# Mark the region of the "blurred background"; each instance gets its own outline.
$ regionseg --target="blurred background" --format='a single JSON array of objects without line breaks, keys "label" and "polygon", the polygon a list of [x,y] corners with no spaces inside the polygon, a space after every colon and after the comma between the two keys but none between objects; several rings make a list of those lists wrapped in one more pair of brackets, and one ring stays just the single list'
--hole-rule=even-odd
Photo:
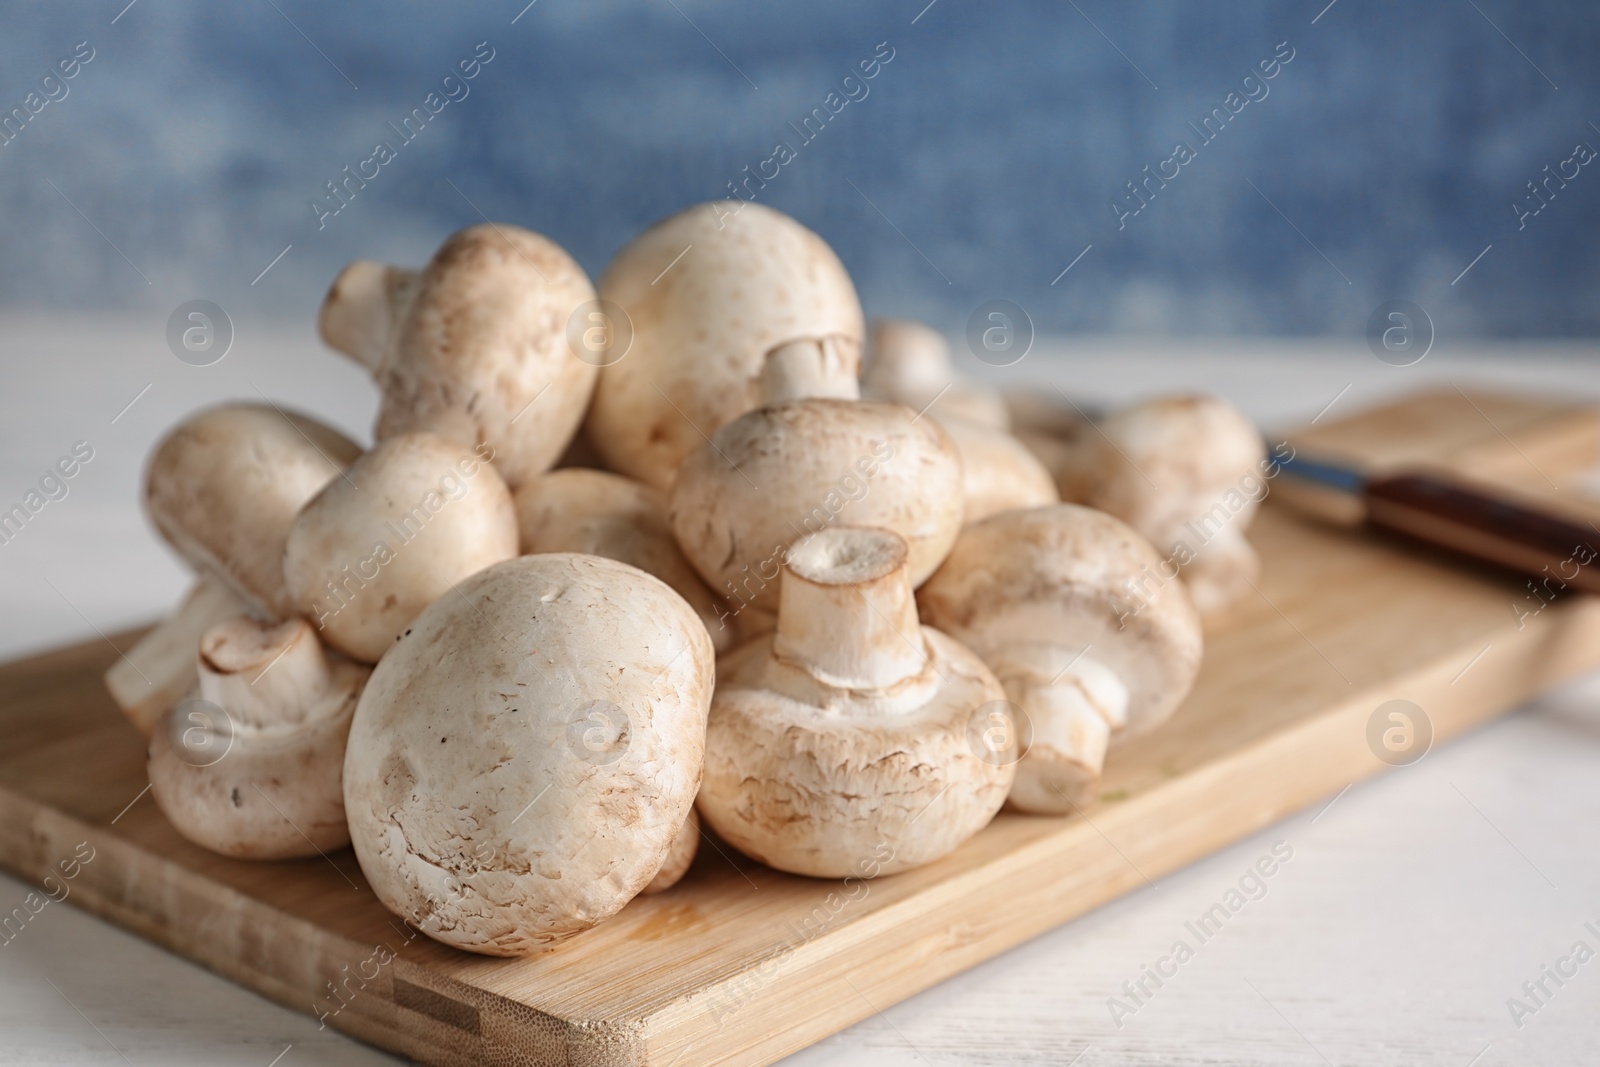
[{"label": "blurred background", "polygon": [[[337,268],[357,256],[420,265],[448,232],[490,216],[550,234],[595,274],[640,227],[693,203],[728,196],[784,143],[794,154],[745,188],[823,234],[853,273],[870,314],[916,314],[957,333],[979,303],[1001,297],[1022,305],[1043,332],[1358,336],[1383,301],[1408,298],[1427,309],[1441,337],[1590,337],[1600,330],[1594,238],[1600,180],[1576,146],[1599,146],[1600,19],[1586,0],[1478,0],[1401,4],[1386,0],[930,3],[547,0],[462,4],[99,0],[8,4],[0,44],[0,108],[9,114],[0,153],[0,207],[5,217],[0,309],[148,312],[154,330],[186,299],[212,299],[237,319],[279,315],[307,323]],[[395,155],[339,201],[327,185],[362,167],[384,141]],[[1143,207],[1127,191],[1146,169],[1178,177],[1145,185]],[[70,79],[45,80],[76,49],[89,57]],[[1209,143],[1196,130],[1215,108],[1229,120]],[[489,57],[470,80],[442,81],[474,56]],[[409,142],[396,132],[415,108],[428,120]],[[1291,56],[1269,80],[1244,80],[1273,57]],[[1195,153],[1186,164],[1165,164],[1181,141]]]}]

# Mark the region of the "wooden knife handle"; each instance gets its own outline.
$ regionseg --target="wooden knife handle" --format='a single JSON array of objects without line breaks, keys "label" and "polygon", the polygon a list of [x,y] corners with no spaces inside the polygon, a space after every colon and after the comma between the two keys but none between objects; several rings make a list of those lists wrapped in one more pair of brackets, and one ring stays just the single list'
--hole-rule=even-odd
[{"label": "wooden knife handle", "polygon": [[1367,484],[1368,520],[1372,525],[1546,581],[1552,592],[1567,588],[1600,593],[1600,530],[1509,500],[1462,483],[1427,474],[1402,474],[1374,479]]}]

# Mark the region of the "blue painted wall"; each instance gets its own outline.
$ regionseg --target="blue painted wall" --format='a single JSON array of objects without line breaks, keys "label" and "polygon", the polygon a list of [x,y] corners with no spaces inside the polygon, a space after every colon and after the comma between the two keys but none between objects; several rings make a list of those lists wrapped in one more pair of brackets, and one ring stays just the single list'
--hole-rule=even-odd
[{"label": "blue painted wall", "polygon": [[[595,273],[631,234],[664,214],[721,195],[785,142],[796,154],[757,195],[817,229],[844,257],[872,313],[914,313],[956,330],[981,301],[1006,297],[1024,306],[1042,328],[1061,331],[1358,334],[1376,304],[1401,297],[1422,303],[1445,335],[1592,335],[1598,332],[1600,166],[1580,163],[1579,142],[1600,148],[1600,11],[1591,0],[1345,0],[1189,2],[774,2],[548,0],[461,4],[241,0],[230,4],[111,0],[91,3],[9,4],[0,21],[0,108],[22,108],[55,94],[0,150],[0,307],[166,309],[198,296],[233,312],[310,315],[339,265],[360,255],[419,263],[447,232],[490,215],[551,234]],[[399,147],[336,216],[312,208],[326,182],[371,156],[379,139]],[[409,144],[389,129],[436,91],[454,96]],[[94,55],[69,81],[40,82],[84,40]],[[788,124],[830,103],[840,108],[808,144]],[[1232,104],[1238,111],[1209,143],[1188,124]],[[469,82],[440,81],[474,50],[492,57]],[[1145,167],[1172,177],[1122,201]],[[874,54],[889,57],[870,80],[843,80]],[[1263,80],[1258,63],[1293,53]],[[1527,188],[1550,175],[1545,203]],[[1181,141],[1194,158],[1169,163]]]}]

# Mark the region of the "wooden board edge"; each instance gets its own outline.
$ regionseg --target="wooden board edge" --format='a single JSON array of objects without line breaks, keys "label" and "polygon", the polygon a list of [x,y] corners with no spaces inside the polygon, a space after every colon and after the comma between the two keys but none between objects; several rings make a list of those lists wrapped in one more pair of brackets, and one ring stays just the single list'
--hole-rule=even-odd
[{"label": "wooden board edge", "polygon": [[[27,797],[0,786],[0,867],[36,885],[54,872],[57,887],[63,882],[57,866],[85,841],[96,851],[69,883],[65,901],[292,1010],[307,1015],[369,1044],[440,1067],[471,1067],[488,1062],[543,1062],[527,1058],[530,1035],[537,1035],[554,1062],[593,1062],[618,1067],[643,1067],[642,1022],[567,1021],[395,958],[368,980],[351,985],[349,969],[374,958],[372,948],[338,936],[228,888],[193,877],[189,869]],[[282,970],[302,972],[293,980],[228,948],[275,930],[278,941],[317,946],[313,959],[299,959]],[[221,916],[204,930],[180,928],[162,918],[164,913]],[[142,884],[149,908],[126,902],[143,895],[129,886]],[[348,1004],[330,992],[337,982],[351,996]],[[320,1010],[313,990],[323,992]]]}]

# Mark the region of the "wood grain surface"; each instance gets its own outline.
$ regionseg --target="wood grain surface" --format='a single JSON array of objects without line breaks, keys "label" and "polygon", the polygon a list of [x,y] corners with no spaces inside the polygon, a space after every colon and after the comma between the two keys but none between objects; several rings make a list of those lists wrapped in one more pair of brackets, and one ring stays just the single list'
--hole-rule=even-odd
[{"label": "wood grain surface", "polygon": [[[60,650],[0,670],[0,863],[38,880],[87,840],[97,855],[75,875],[71,900],[298,1010],[325,1013],[328,1025],[430,1063],[766,1064],[1387,767],[1368,745],[1368,723],[1380,703],[1404,698],[1424,709],[1437,742],[1600,662],[1600,608],[1587,599],[1563,600],[1520,622],[1510,605],[1521,595],[1519,579],[1439,562],[1401,546],[1309,523],[1269,505],[1250,532],[1265,561],[1259,593],[1212,626],[1200,684],[1168,728],[1113,754],[1100,803],[1078,816],[1056,819],[1004,815],[955,854],[920,871],[844,886],[778,874],[737,858],[710,838],[690,876],[671,892],[634,901],[617,918],[542,956],[520,962],[472,957],[414,936],[374,901],[347,849],[323,859],[266,864],[226,860],[184,843],[144,794],[143,743],[103,694],[98,676],[117,654],[104,642]],[[1429,413],[1449,447],[1424,459],[1515,467],[1513,431],[1549,441],[1538,466],[1593,461],[1594,417],[1571,407],[1475,395],[1456,419]],[[1371,419],[1317,428],[1318,440],[1374,439]],[[1424,419],[1401,406],[1392,419]]]}]

